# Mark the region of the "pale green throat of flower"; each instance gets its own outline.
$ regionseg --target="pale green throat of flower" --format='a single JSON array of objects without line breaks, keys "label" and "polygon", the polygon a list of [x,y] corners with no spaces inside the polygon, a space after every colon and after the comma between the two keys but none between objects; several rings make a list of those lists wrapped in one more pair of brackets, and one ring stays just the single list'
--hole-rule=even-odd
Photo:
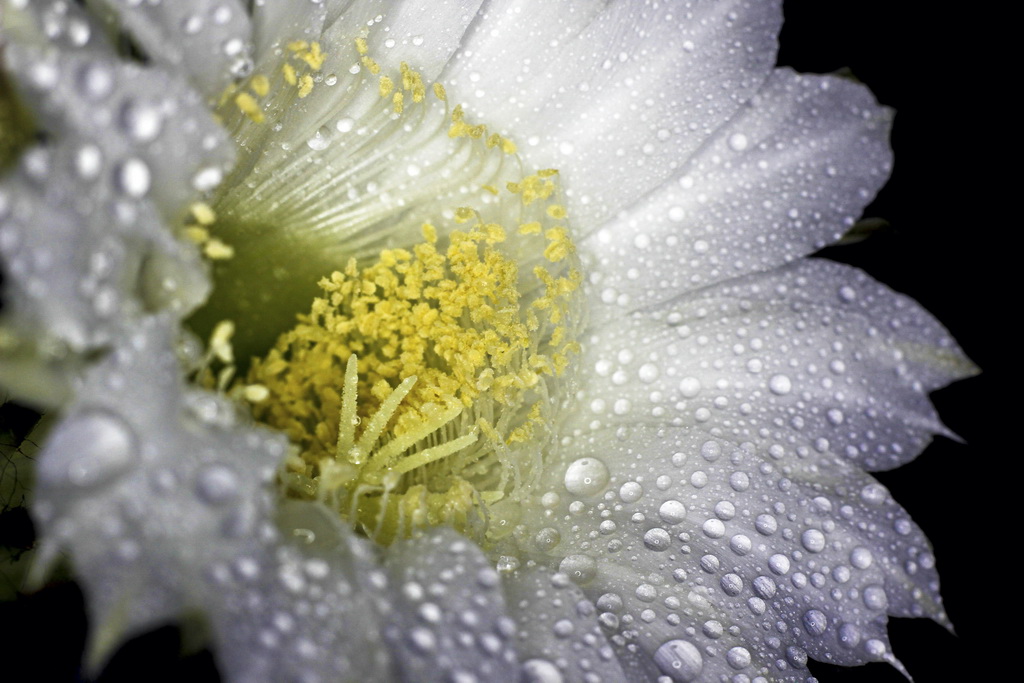
[{"label": "pale green throat of flower", "polygon": [[[539,476],[572,357],[578,352],[582,278],[553,169],[524,173],[513,142],[466,121],[460,106],[449,112],[441,84],[426,85],[418,73],[404,64],[394,78],[383,73],[361,38],[355,42],[362,68],[374,76],[377,101],[375,129],[398,135],[436,124],[427,111],[440,106],[445,125],[423,143],[457,145],[461,162],[480,168],[470,191],[462,190],[459,203],[401,215],[404,226],[416,219],[418,235],[396,225],[384,248],[366,249],[355,230],[347,258],[338,258],[346,249],[319,249],[316,240],[332,230],[310,218],[295,231],[312,235],[310,263],[321,264],[327,251],[333,272],[317,272],[319,295],[307,297],[308,268],[295,276],[299,284],[277,281],[272,286],[303,293],[306,309],[285,312],[295,324],[251,361],[245,379],[230,385],[235,355],[228,340],[237,332],[232,294],[268,287],[257,264],[247,262],[246,240],[280,220],[278,201],[251,200],[253,180],[232,179],[209,204],[196,204],[184,232],[214,262],[217,285],[211,304],[198,317],[200,327],[216,319],[209,351],[225,365],[219,380],[208,371],[206,381],[250,402],[256,419],[289,435],[293,448],[278,477],[283,496],[325,502],[362,533],[385,544],[427,526],[449,524],[481,542],[496,541],[514,528],[519,505]],[[272,123],[281,99],[295,106],[331,79],[320,72],[325,56],[319,44],[299,41],[287,45],[290,57],[273,79],[257,73],[223,97],[218,113],[244,149]],[[340,223],[329,202],[345,203],[347,195],[329,183],[316,188],[275,187],[277,196],[299,195],[325,206],[317,214]],[[408,191],[421,197],[444,195],[429,176]],[[251,258],[266,258],[266,250],[256,250]],[[301,246],[302,233],[288,238]]]}]

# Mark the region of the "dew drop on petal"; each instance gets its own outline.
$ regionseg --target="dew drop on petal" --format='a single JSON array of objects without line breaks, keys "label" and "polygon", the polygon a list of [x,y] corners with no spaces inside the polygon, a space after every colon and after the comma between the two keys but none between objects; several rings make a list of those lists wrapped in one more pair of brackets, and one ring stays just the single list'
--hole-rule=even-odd
[{"label": "dew drop on petal", "polygon": [[751,657],[750,653],[746,648],[738,647],[734,647],[729,650],[726,655],[726,660],[731,667],[737,670],[742,670],[751,664]]},{"label": "dew drop on petal", "polygon": [[60,425],[50,439],[38,467],[38,475],[42,483],[54,486],[67,486],[87,488],[109,483],[132,467],[137,459],[137,443],[133,432],[122,419],[110,413],[97,411],[71,418]]},{"label": "dew drop on petal", "polygon": [[674,639],[663,644],[655,651],[654,660],[661,672],[677,683],[687,683],[697,680],[703,669],[703,659],[699,650],[690,642],[680,639]]},{"label": "dew drop on petal", "polygon": [[688,398],[696,397],[700,393],[701,387],[700,380],[694,377],[684,377],[679,384],[679,389],[683,397]]},{"label": "dew drop on petal", "polygon": [[207,167],[197,172],[193,179],[193,187],[200,192],[206,192],[212,190],[220,183],[223,178],[223,173],[219,168],[213,167]]},{"label": "dew drop on petal", "polygon": [[686,515],[686,509],[683,503],[677,500],[666,500],[659,508],[659,517],[667,524],[677,524],[683,521]]},{"label": "dew drop on petal", "polygon": [[138,158],[129,158],[119,165],[116,178],[119,189],[127,195],[134,198],[140,198],[146,195],[149,191],[152,179],[150,170],[147,164]]},{"label": "dew drop on petal", "polygon": [[783,374],[773,375],[769,381],[769,388],[771,392],[777,395],[784,395],[789,394],[792,390],[792,383],[789,377]]},{"label": "dew drop on petal", "polygon": [[738,152],[747,149],[749,142],[747,136],[741,133],[735,133],[729,137],[728,144],[731,149]]},{"label": "dew drop on petal", "polygon": [[633,503],[639,500],[643,495],[643,488],[639,483],[632,481],[625,483],[620,487],[619,494],[620,499],[625,503]]},{"label": "dew drop on petal", "polygon": [[605,464],[600,460],[592,457],[577,459],[567,467],[564,478],[564,486],[571,494],[587,497],[592,496],[602,492],[609,482],[610,474]]},{"label": "dew drop on petal", "polygon": [[803,532],[801,539],[801,543],[806,550],[813,553],[821,552],[825,546],[825,536],[821,531],[814,529],[810,529]]},{"label": "dew drop on petal", "polygon": [[810,609],[805,612],[802,619],[804,627],[808,634],[815,636],[821,636],[827,630],[828,622],[826,615],[818,609]]},{"label": "dew drop on petal", "polygon": [[223,465],[211,465],[199,473],[196,484],[196,491],[201,500],[212,505],[218,505],[229,501],[237,495],[239,490],[238,479],[235,473]]},{"label": "dew drop on petal", "polygon": [[522,683],[561,683],[564,679],[561,673],[555,664],[547,660],[535,658],[525,661],[521,666],[521,679]]},{"label": "dew drop on petal", "polygon": [[593,558],[587,555],[579,554],[574,554],[564,558],[559,565],[558,571],[567,575],[574,583],[583,585],[591,581],[595,577],[597,570],[597,563]]},{"label": "dew drop on petal", "polygon": [[121,123],[130,137],[139,142],[147,142],[156,139],[160,134],[163,123],[163,117],[161,113],[156,107],[140,102],[127,102],[121,112]]},{"label": "dew drop on petal", "polygon": [[671,544],[671,537],[665,529],[658,527],[650,529],[646,532],[643,539],[645,547],[651,550],[658,552],[667,550]]}]

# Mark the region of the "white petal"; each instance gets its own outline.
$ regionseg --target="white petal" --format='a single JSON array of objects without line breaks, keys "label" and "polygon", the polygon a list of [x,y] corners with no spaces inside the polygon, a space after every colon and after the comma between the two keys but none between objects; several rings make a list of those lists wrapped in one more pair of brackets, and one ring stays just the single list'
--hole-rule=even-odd
[{"label": "white petal", "polygon": [[[72,19],[85,19],[72,12],[65,20],[64,47],[38,47],[29,16],[4,52],[25,101],[49,141],[25,153],[18,168],[0,184],[0,255],[11,278],[6,285],[9,299],[5,318],[24,339],[25,351],[13,359],[12,371],[28,378],[18,383],[19,394],[38,402],[53,403],[66,391],[52,375],[55,368],[73,369],[77,354],[105,345],[142,310],[171,310],[182,316],[203,300],[209,288],[196,251],[179,243],[163,225],[181,217],[191,199],[207,188],[207,178],[221,177],[233,159],[233,149],[196,94],[184,82],[164,72],[117,61],[96,28],[72,30]],[[50,353],[31,347],[48,345],[58,349]]]},{"label": "white petal", "polygon": [[[544,518],[532,507],[525,523],[559,537],[556,548],[549,548],[539,534],[527,549],[535,561],[551,563],[555,557],[583,555],[597,567],[580,587],[598,607],[623,660],[652,673],[673,651],[676,659],[697,650],[691,665],[708,681],[725,674],[767,675],[771,680],[804,681],[806,656],[848,665],[887,658],[886,616],[917,600],[913,612],[941,616],[933,567],[929,563],[930,551],[922,535],[877,484],[862,472],[824,463],[813,476],[792,472],[768,452],[748,444],[743,447],[687,429],[641,425],[579,436],[563,448],[565,453],[605,463],[609,473],[603,484],[581,493],[567,475],[568,486],[557,491],[557,504],[549,493]],[[765,621],[785,625],[765,632],[758,625]]]},{"label": "white petal", "polygon": [[582,683],[596,676],[605,683],[629,680],[597,620],[597,612],[593,604],[565,573],[555,574],[540,568],[518,570],[505,578],[504,583],[510,613],[516,621],[518,647],[522,664],[522,680],[531,683],[562,681],[566,683]]},{"label": "white petal", "polygon": [[[844,664],[890,658],[885,630],[886,615],[930,616],[945,624],[932,553],[923,534],[883,488],[859,468],[889,468],[914,456],[934,431],[943,431],[927,399],[926,390],[972,370],[943,329],[913,302],[891,292],[855,269],[823,261],[808,261],[780,270],[722,284],[596,330],[585,342],[580,408],[569,417],[551,465],[558,484],[527,509],[523,523],[535,532],[518,540],[526,553],[538,562],[561,563],[582,555],[591,569],[580,577],[583,589],[598,604],[613,605],[622,641],[638,644],[637,667],[665,661],[690,664],[706,675],[736,671],[798,681],[807,656]],[[766,617],[788,624],[780,633],[765,635],[753,625]]]},{"label": "white petal", "polygon": [[387,614],[383,634],[393,653],[402,680],[422,682],[470,680],[518,682],[512,621],[505,616],[505,602],[499,577],[493,565],[475,545],[451,529],[435,528],[418,538],[399,542],[387,551],[385,566],[389,573],[394,604]]},{"label": "white petal", "polygon": [[559,168],[570,192],[571,214],[579,226],[593,226],[662,183],[686,159],[756,91],[770,72],[781,15],[775,2],[681,3],[582,3],[568,8],[539,0],[526,3],[495,2],[487,6],[443,79],[478,118],[511,134],[527,152],[531,164]]},{"label": "white petal", "polygon": [[602,228],[587,246],[595,253],[594,268],[601,274],[598,283],[605,301],[616,301],[629,310],[666,300],[680,292],[783,264],[835,241],[850,228],[888,176],[892,164],[888,136],[891,112],[877,105],[869,91],[858,84],[832,77],[804,76],[777,69],[760,93],[661,188]]},{"label": "white petal", "polygon": [[329,11],[337,11],[347,3],[340,1],[328,1],[288,2],[277,0],[255,3],[252,9],[254,60],[257,65],[273,57],[273,53],[291,41],[304,40],[317,40],[324,26]]},{"label": "white petal", "polygon": [[222,397],[184,387],[167,322],[148,318],[131,338],[88,374],[77,401],[51,435],[39,459],[38,482],[33,513],[43,532],[40,560],[44,565],[60,549],[67,549],[85,589],[91,626],[90,662],[97,667],[123,639],[193,612],[208,620],[221,669],[228,680],[292,680],[299,675],[321,680],[386,680],[390,665],[388,651],[378,646],[377,611],[387,611],[386,581],[366,540],[355,539],[336,516],[313,504],[292,502],[276,508],[271,481],[287,446],[282,436],[236,422],[235,408]]},{"label": "white petal", "polygon": [[261,531],[260,545],[252,553],[209,565],[204,577],[208,594],[203,608],[211,623],[219,670],[228,681],[284,681],[393,680],[392,659],[380,642],[381,614],[389,611],[387,579],[377,565],[375,554],[367,541],[359,538],[330,511],[313,503],[290,501],[280,506],[277,515],[281,530],[292,535],[281,537],[273,526]]},{"label": "white petal", "polygon": [[239,0],[176,0],[156,3],[133,0],[98,0],[116,14],[138,43],[140,48],[154,63],[186,75],[194,87],[210,100],[215,100],[235,77],[246,74],[252,67],[251,46],[252,28],[248,14]]},{"label": "white petal", "polygon": [[476,16],[482,0],[437,0],[429,3],[418,0],[361,0],[354,5],[360,16],[368,14],[372,21],[355,23],[351,9],[340,17],[337,23],[363,30],[369,25],[367,40],[370,56],[382,65],[396,70],[403,61],[423,75],[427,82],[436,79],[453,54],[464,42],[464,33]]},{"label": "white petal", "polygon": [[948,435],[927,398],[927,392],[974,371],[945,330],[915,302],[892,292],[856,269],[822,260],[815,260],[707,288],[653,310],[633,314],[628,323],[599,328],[589,340],[582,364],[586,397],[583,407],[570,424],[580,428],[596,423],[610,428],[640,423],[685,427],[743,442],[754,442],[797,458],[794,467],[814,467],[820,459],[837,457],[870,470],[889,469],[909,461],[921,451],[935,433]]},{"label": "white petal", "polygon": [[202,609],[211,589],[203,572],[216,563],[227,563],[259,550],[254,529],[264,524],[271,508],[269,483],[286,446],[284,439],[265,430],[236,429],[233,407],[214,395],[184,389],[167,320],[149,319],[111,355],[87,372],[75,403],[51,434],[40,456],[33,514],[44,533],[40,554],[42,564],[59,548],[68,549],[87,593],[93,632],[93,657],[101,660],[121,637],[172,619],[188,609]]}]

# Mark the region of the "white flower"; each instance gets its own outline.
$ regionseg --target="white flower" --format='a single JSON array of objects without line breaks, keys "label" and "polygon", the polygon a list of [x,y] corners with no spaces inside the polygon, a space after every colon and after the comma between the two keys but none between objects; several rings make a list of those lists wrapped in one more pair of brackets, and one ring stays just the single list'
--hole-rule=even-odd
[{"label": "white flower", "polygon": [[[888,113],[859,84],[772,68],[780,15],[773,3],[588,3],[570,8],[547,2],[269,2],[134,2],[97,2],[147,61],[117,56],[99,20],[64,2],[9,2],[4,8],[4,64],[44,138],[24,151],[0,188],[0,250],[6,275],[0,370],[9,390],[60,415],[40,456],[34,514],[43,532],[38,573],[67,551],[87,594],[96,663],[125,637],[187,614],[206,621],[222,674],[234,680],[720,680],[804,680],[808,657],[843,664],[890,660],[886,615],[944,617],[929,543],[868,470],[893,468],[914,457],[941,427],[926,393],[972,370],[953,342],[924,310],[852,268],[802,257],[842,236],[889,174]],[[303,367],[297,351],[257,361],[247,383],[230,388],[233,348],[263,353],[309,304],[316,279],[339,270],[318,313],[288,343],[320,344],[351,363]],[[435,295],[387,283],[402,263],[438,264]],[[247,418],[246,399],[266,421],[338,453],[330,462]],[[329,386],[271,419],[283,396],[327,376]],[[189,326],[213,331],[205,353],[181,321],[203,305]],[[379,411],[383,436],[367,441]],[[434,325],[452,310],[456,329]],[[423,357],[402,344],[423,338]]]}]

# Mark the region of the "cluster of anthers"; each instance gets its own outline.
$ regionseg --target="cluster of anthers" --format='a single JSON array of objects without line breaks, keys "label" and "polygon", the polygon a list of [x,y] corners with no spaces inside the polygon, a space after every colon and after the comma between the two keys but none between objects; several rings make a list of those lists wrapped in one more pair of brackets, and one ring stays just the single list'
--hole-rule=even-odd
[{"label": "cluster of anthers", "polygon": [[[372,539],[387,544],[425,526],[448,524],[480,538],[499,538],[513,529],[519,501],[539,475],[555,410],[552,382],[565,382],[571,356],[578,352],[581,275],[553,169],[524,174],[513,141],[468,122],[460,106],[448,111],[443,85],[430,85],[436,102],[446,105],[447,138],[472,147],[471,154],[501,156],[491,182],[479,185],[474,206],[441,209],[436,218],[420,223],[420,244],[382,248],[371,258],[354,256],[319,282],[322,294],[264,357],[253,359],[244,382],[234,381],[233,322],[224,320],[213,330],[209,355],[224,364],[219,377],[206,380],[250,401],[257,420],[286,432],[295,448],[281,469],[281,485],[285,496],[324,501]],[[253,124],[263,124],[274,86],[288,88],[291,98],[307,98],[325,57],[319,44],[300,41],[287,45],[297,66],[285,62],[277,85],[259,73],[222,99],[222,108],[233,106]],[[428,86],[405,62],[396,78],[389,77],[369,55],[365,39],[355,42],[362,66],[377,77],[378,96],[389,101],[389,119],[398,120],[427,99]],[[186,232],[214,262],[233,258],[234,246],[217,236],[222,215],[231,214],[230,198],[194,206]]]}]

